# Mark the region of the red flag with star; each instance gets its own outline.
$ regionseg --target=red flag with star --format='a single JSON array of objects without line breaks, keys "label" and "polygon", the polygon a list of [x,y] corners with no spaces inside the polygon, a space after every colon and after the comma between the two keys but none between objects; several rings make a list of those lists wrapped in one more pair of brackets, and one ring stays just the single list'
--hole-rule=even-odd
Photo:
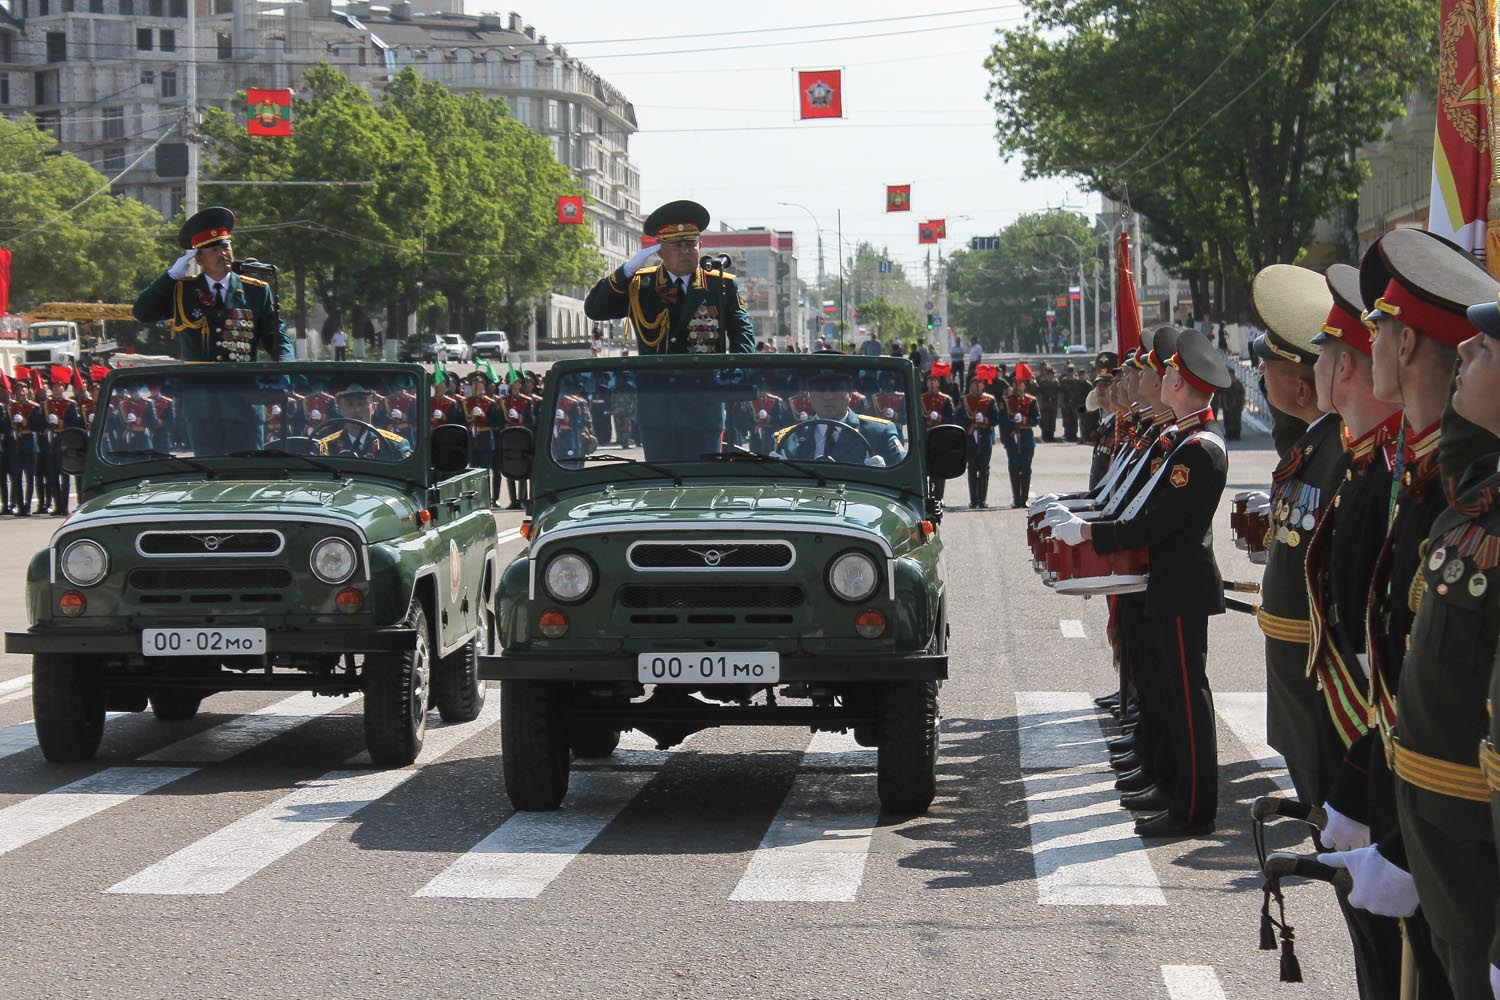
[{"label": "red flag with star", "polygon": [[918,227],[918,240],[919,244],[934,244],[938,242],[938,238],[937,231],[932,222],[921,222]]},{"label": "red flag with star", "polygon": [[903,185],[888,185],[886,211],[891,212],[910,211],[911,184]]},{"label": "red flag with star", "polygon": [[1122,357],[1128,352],[1134,351],[1141,343],[1141,322],[1134,276],[1131,267],[1131,248],[1128,234],[1121,230],[1117,255],[1117,302],[1114,309],[1117,334],[1117,353]]},{"label": "red flag with star", "polygon": [[582,196],[559,196],[557,200],[557,219],[560,224],[582,224],[584,217],[584,201]]},{"label": "red flag with star", "polygon": [[935,219],[929,221],[928,225],[932,226],[937,240],[942,240],[947,238],[946,233],[946,226],[945,219]]},{"label": "red flag with star", "polygon": [[287,89],[265,89],[249,88],[247,92],[247,103],[249,107],[249,118],[247,124],[247,134],[251,136],[291,136],[291,91]]},{"label": "red flag with star", "polygon": [[[1487,17],[1476,13],[1475,5],[1464,0],[1441,0],[1439,14],[1436,136],[1433,163],[1428,230],[1449,239],[1470,250],[1484,253],[1500,236],[1492,231],[1486,240],[1486,221],[1492,153],[1488,142],[1489,122],[1488,72],[1483,59],[1483,41],[1490,29]],[[1487,255],[1491,274],[1500,262]]]},{"label": "red flag with star", "polygon": [[798,83],[800,119],[843,118],[841,70],[828,68],[827,70],[797,71]]}]

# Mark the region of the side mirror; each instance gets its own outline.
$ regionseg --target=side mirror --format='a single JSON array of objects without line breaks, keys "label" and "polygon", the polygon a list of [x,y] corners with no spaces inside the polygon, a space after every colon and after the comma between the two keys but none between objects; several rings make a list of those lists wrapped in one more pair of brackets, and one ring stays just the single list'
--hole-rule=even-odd
[{"label": "side mirror", "polygon": [[534,461],[535,451],[535,439],[531,429],[520,426],[506,427],[501,433],[499,443],[501,472],[506,477],[512,479],[525,479],[530,477]]},{"label": "side mirror", "polygon": [[944,424],[929,429],[926,438],[926,466],[929,477],[944,480],[955,478],[964,472],[967,462],[965,431],[963,427],[953,424]]},{"label": "side mirror", "polygon": [[60,466],[62,472],[70,476],[80,475],[84,469],[88,443],[88,433],[81,428],[71,427],[58,432],[56,444],[58,449]]},{"label": "side mirror", "polygon": [[469,433],[466,425],[454,424],[443,424],[433,429],[430,436],[431,467],[439,473],[454,473],[462,471],[469,467]]}]

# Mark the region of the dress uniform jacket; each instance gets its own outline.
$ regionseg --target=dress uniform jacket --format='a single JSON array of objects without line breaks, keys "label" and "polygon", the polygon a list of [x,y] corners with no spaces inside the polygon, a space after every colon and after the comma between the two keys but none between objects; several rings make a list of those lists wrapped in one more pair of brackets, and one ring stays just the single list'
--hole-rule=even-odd
[{"label": "dress uniform jacket", "polygon": [[[901,442],[894,423],[887,419],[855,413],[851,408],[840,422],[856,433],[844,434],[828,424],[792,424],[777,431],[776,446],[791,460],[814,460],[825,454],[840,464],[862,464],[871,456],[877,456],[889,467],[900,463],[905,455],[905,447]],[[820,454],[816,446],[820,427],[824,434],[833,433],[835,438],[830,442],[825,437],[826,447]]]},{"label": "dress uniform jacket", "polygon": [[1323,698],[1307,671],[1308,649],[1311,638],[1306,561],[1311,539],[1346,471],[1348,458],[1341,441],[1342,422],[1331,413],[1313,423],[1303,438],[1275,468],[1271,496],[1271,536],[1262,584],[1262,602],[1256,617],[1266,637],[1268,743],[1285,757],[1299,800],[1319,804],[1343,753],[1325,760],[1327,745],[1319,737],[1327,728]]},{"label": "dress uniform jacket", "polygon": [[267,283],[231,272],[225,279],[224,306],[216,307],[207,276],[175,279],[163,271],[140,295],[133,306],[133,315],[141,322],[169,321],[178,339],[179,357],[185,361],[254,361],[257,349],[271,360],[294,360],[294,346],[280,320]]},{"label": "dress uniform jacket", "polygon": [[754,353],[755,333],[733,273],[697,269],[685,294],[679,296],[666,270],[659,265],[641,268],[627,279],[621,267],[596,283],[585,298],[585,315],[594,320],[630,318],[636,328],[639,354],[692,353]]}]

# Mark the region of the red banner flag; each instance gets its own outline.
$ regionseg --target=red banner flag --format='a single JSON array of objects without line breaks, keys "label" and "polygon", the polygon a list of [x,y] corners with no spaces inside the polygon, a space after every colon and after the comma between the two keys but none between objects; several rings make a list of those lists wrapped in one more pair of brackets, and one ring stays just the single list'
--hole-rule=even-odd
[{"label": "red banner flag", "polygon": [[0,246],[0,316],[8,312],[8,302],[12,256],[11,251]]},{"label": "red banner flag", "polygon": [[81,370],[77,367],[73,367],[71,377],[71,384],[76,394],[81,394],[87,391],[87,385]]},{"label": "red banner flag", "polygon": [[919,244],[934,244],[938,242],[938,238],[936,229],[931,222],[919,223],[918,230],[918,240]]},{"label": "red banner flag", "polygon": [[30,377],[33,390],[38,394],[44,391],[44,381],[40,369],[31,369]]},{"label": "red banner flag", "polygon": [[30,381],[33,373],[30,367],[24,365],[16,364],[13,370],[15,379],[22,381]]},{"label": "red banner flag", "polygon": [[800,119],[842,118],[842,95],[841,70],[829,69],[827,70],[797,71]]},{"label": "red banner flag", "polygon": [[947,361],[940,361],[934,360],[931,365],[930,374],[941,377],[947,377],[951,375],[951,363]]},{"label": "red banner flag", "polygon": [[945,219],[929,220],[929,225],[933,227],[935,233],[936,239],[940,240],[947,239]]},{"label": "red banner flag", "polygon": [[249,107],[249,117],[247,123],[247,134],[251,136],[288,136],[292,135],[291,122],[291,91],[287,89],[264,89],[250,88],[247,92],[247,103]]},{"label": "red banner flag", "polygon": [[1121,231],[1117,253],[1117,300],[1113,310],[1117,334],[1117,352],[1123,358],[1126,353],[1134,351],[1141,344],[1141,324],[1137,293],[1131,266],[1131,251],[1128,233]]},{"label": "red banner flag", "polygon": [[984,363],[980,363],[975,366],[974,373],[982,382],[991,383],[998,377],[999,370],[996,365]]},{"label": "red banner flag", "polygon": [[[1427,229],[1470,250],[1481,250],[1500,238],[1493,230],[1486,237],[1486,217],[1491,169],[1487,83],[1490,71],[1483,57],[1484,38],[1491,31],[1490,18],[1481,13],[1476,19],[1475,6],[1465,0],[1441,0],[1439,7],[1437,102],[1436,131]],[[1492,274],[1497,264],[1494,255],[1487,258]]]},{"label": "red banner flag", "polygon": [[9,393],[13,391],[14,387],[11,377],[0,371],[0,388]]},{"label": "red banner flag", "polygon": [[110,369],[106,366],[95,364],[89,365],[89,379],[97,384],[109,375]]},{"label": "red banner flag", "polygon": [[886,190],[887,196],[886,212],[911,211],[910,201],[911,184],[903,185],[888,185]]},{"label": "red banner flag", "polygon": [[582,196],[558,196],[557,201],[557,219],[560,224],[581,224],[584,220],[584,200]]},{"label": "red banner flag", "polygon": [[68,385],[71,381],[72,371],[71,366],[52,364],[49,367],[49,381],[55,385]]}]

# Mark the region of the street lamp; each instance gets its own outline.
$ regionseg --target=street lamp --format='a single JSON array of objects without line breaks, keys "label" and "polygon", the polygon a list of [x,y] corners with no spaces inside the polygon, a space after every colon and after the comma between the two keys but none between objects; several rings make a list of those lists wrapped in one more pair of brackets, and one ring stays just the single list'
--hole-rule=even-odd
[{"label": "street lamp", "polygon": [[821,324],[822,296],[824,292],[824,258],[821,226],[812,210],[806,206],[799,203],[780,201],[778,205],[790,207],[796,207],[806,212],[813,221],[817,237],[818,259],[817,298],[814,309],[814,314],[819,317]]},{"label": "street lamp", "polygon": [[[1079,345],[1083,346],[1086,330],[1083,306],[1083,295],[1085,283],[1085,276],[1084,253],[1081,244],[1065,234],[1058,232],[1051,232],[1044,235],[1061,239],[1073,246],[1078,256],[1078,273],[1079,307],[1077,311],[1078,321],[1077,337]],[[1072,312],[1072,299],[1070,293],[1069,297],[1070,315]],[[1097,325],[1096,325],[1096,350],[1098,346]],[[1096,310],[1099,304],[1095,302]]]}]

